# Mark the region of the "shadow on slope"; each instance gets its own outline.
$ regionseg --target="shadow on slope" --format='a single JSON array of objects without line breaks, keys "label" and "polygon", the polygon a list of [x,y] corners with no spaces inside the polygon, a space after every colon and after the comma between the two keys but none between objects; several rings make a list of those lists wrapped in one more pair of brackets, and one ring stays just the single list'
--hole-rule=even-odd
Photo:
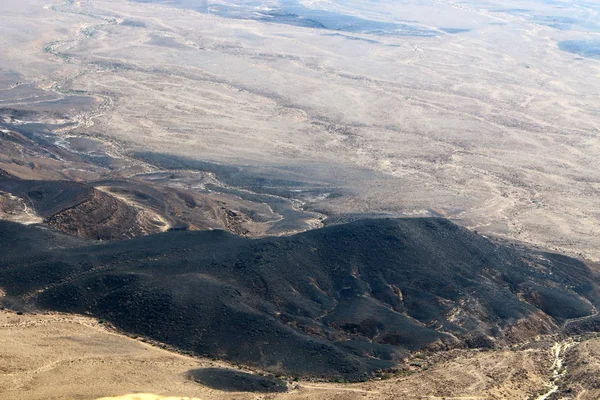
[{"label": "shadow on slope", "polygon": [[287,391],[287,386],[285,382],[279,379],[273,377],[256,375],[228,369],[216,368],[204,368],[189,371],[189,377],[193,380],[204,385],[216,390],[235,392],[281,393]]}]

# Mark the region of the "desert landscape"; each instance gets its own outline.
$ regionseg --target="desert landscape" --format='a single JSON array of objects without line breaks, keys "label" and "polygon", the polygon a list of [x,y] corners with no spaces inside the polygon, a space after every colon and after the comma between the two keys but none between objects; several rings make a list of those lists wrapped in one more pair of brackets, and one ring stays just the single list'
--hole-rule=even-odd
[{"label": "desert landscape", "polygon": [[376,0],[371,2],[327,0],[3,0],[0,5],[0,311],[0,397],[12,399],[92,399],[138,393],[206,399],[348,399],[357,398],[506,399],[594,399],[599,397],[600,308],[600,149],[597,98],[600,88],[600,5],[585,1]]},{"label": "desert landscape", "polygon": [[[74,1],[50,3],[28,0],[24,3],[9,0],[2,3],[2,135],[26,135],[32,146],[7,139],[1,168],[20,177],[93,181],[118,179],[155,180],[159,172],[186,171],[187,175],[160,185],[235,196],[265,202],[246,191],[283,197],[307,212],[338,216],[374,214],[392,216],[443,215],[479,231],[598,261],[598,153],[596,111],[598,64],[591,50],[579,56],[576,44],[584,36],[592,49],[597,26],[589,27],[597,12],[593,4],[582,4],[571,10],[548,3],[501,5],[436,1],[429,4],[377,2],[377,7],[367,7],[358,2],[299,2],[291,7],[320,11],[338,24],[329,30],[244,18],[259,3],[213,3],[214,12],[201,12],[208,2],[168,2]],[[302,226],[282,227],[283,231],[296,231],[319,225],[319,214],[312,214]],[[389,29],[390,20],[402,21],[391,34],[379,32],[377,23]],[[15,154],[24,155],[24,165],[14,165]],[[207,174],[221,182],[206,187]],[[259,4],[277,9],[277,2]],[[362,26],[366,17],[376,26]]]},{"label": "desert landscape", "polygon": [[[263,373],[238,368],[222,362],[180,355],[122,335],[89,318],[58,314],[46,315],[18,315],[0,310],[0,337],[7,346],[1,346],[0,355],[3,359],[1,389],[4,396],[13,399],[60,399],[91,398],[135,400],[226,399],[391,399],[474,399],[541,398],[553,388],[555,360],[552,349],[555,338],[543,338],[520,349],[479,352],[458,351],[437,356],[432,360],[419,354],[406,363],[407,370],[394,376],[385,376],[383,380],[354,384],[343,384],[281,379],[290,387],[288,393],[266,392],[244,392],[229,388],[200,385],[188,378],[189,371],[196,369],[217,369],[255,375]],[[587,338],[579,342],[572,342],[561,356],[564,360],[563,377],[555,383],[578,381],[577,387],[568,389],[567,398],[596,399],[600,393],[596,379],[599,367],[600,338]],[[139,392],[140,388],[155,395],[124,395]],[[588,363],[590,353],[594,354],[595,363]],[[86,382],[85,388],[76,382]]]}]

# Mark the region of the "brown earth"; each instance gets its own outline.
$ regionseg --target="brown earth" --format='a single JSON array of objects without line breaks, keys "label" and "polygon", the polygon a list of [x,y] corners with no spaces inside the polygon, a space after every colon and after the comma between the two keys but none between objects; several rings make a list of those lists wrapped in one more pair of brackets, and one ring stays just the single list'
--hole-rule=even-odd
[{"label": "brown earth", "polygon": [[91,239],[104,240],[124,239],[147,234],[156,233],[166,230],[169,226],[157,215],[153,215],[147,212],[139,210],[110,195],[94,189],[86,200],[75,206],[64,210],[44,220],[45,224],[68,234],[79,237]]},{"label": "brown earth", "polygon": [[564,398],[575,398],[579,400],[594,400],[600,398],[600,336],[596,338],[582,342],[568,350],[565,359],[565,363],[566,373],[559,386],[558,396]]},{"label": "brown earth", "polygon": [[[538,341],[527,348],[480,352],[461,350],[437,353],[434,357],[418,353],[396,374],[384,375],[381,380],[355,384],[290,381],[288,393],[270,394],[219,391],[196,383],[187,378],[188,370],[200,368],[215,368],[236,369],[226,363],[180,355],[120,334],[93,319],[62,314],[19,315],[6,311],[0,311],[0,360],[0,397],[14,400],[55,399],[94,399],[109,396],[122,396],[128,393],[154,393],[158,395],[116,397],[120,399],[165,399],[159,395],[174,399],[197,398],[205,400],[296,399],[314,400],[393,399],[521,399],[530,398],[547,390],[552,362],[551,341]],[[577,343],[569,355],[569,368],[573,368],[567,379],[578,379],[582,399],[597,399],[597,373],[600,362],[600,339]]]}]

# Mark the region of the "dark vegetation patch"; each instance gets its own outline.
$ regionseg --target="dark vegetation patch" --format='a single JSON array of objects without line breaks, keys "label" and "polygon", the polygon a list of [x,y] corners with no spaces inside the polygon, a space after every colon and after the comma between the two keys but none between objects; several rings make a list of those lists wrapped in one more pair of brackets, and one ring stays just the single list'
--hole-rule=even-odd
[{"label": "dark vegetation patch", "polygon": [[[441,218],[365,220],[318,229],[291,236],[249,240],[221,231],[177,231],[88,247],[47,230],[0,221],[0,285],[7,294],[4,305],[24,309],[39,308],[92,315],[115,324],[119,329],[156,340],[195,354],[216,357],[266,369],[270,373],[333,379],[362,380],[381,370],[394,367],[408,353],[419,349],[461,346],[490,348],[534,335],[558,331],[561,324],[594,314],[589,302],[599,305],[600,293],[597,278],[585,264],[574,259],[497,244]],[[519,331],[518,321],[529,318],[538,329]]]},{"label": "dark vegetation patch", "polygon": [[236,392],[282,393],[287,391],[287,386],[285,382],[272,376],[264,376],[226,369],[218,368],[205,368],[192,370],[188,372],[190,378],[195,381],[216,390]]}]

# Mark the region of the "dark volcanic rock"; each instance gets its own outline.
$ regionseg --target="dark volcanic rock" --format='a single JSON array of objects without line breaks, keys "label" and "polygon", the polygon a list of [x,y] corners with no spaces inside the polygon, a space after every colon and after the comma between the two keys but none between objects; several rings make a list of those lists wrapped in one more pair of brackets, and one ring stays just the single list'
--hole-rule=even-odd
[{"label": "dark volcanic rock", "polygon": [[[356,380],[366,378],[375,370],[391,367],[411,351],[428,347],[441,348],[448,346],[488,347],[558,330],[563,322],[593,314],[600,301],[598,279],[585,264],[573,259],[550,254],[530,252],[495,243],[442,219],[377,219],[327,227],[291,236],[250,240],[221,231],[188,232],[178,231],[95,246],[80,246],[80,242],[66,243],[62,236],[5,222],[0,223],[0,286],[7,292],[6,304],[90,314],[109,321],[125,331],[149,337],[185,350],[261,367],[277,373]],[[34,246],[26,253],[31,238]]]}]

